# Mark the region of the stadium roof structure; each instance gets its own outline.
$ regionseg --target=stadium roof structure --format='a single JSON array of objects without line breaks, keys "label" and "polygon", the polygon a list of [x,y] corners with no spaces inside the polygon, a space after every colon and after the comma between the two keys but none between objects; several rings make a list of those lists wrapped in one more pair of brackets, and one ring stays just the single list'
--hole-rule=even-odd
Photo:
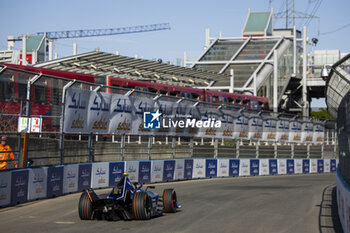
[{"label": "stadium roof structure", "polygon": [[91,74],[97,76],[108,76],[153,82],[164,83],[174,85],[178,85],[196,87],[202,87],[207,86],[214,80],[229,80],[229,75],[216,73],[209,71],[200,71],[195,69],[166,64],[158,61],[154,61],[123,56],[97,51],[84,53],[33,65],[36,67],[48,68],[81,73]]}]

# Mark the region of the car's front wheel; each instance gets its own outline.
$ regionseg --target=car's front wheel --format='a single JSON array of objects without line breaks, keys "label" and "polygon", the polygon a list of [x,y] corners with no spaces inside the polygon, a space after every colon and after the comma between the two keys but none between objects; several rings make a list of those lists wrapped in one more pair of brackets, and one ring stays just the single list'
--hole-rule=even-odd
[{"label": "car's front wheel", "polygon": [[89,197],[87,192],[85,190],[81,195],[79,202],[78,210],[79,212],[79,216],[81,220],[91,220],[92,218],[93,212],[92,207],[92,203]]},{"label": "car's front wheel", "polygon": [[148,194],[145,192],[136,192],[133,197],[132,205],[133,213],[134,215],[136,220],[146,220],[150,219],[151,215],[152,201]]},{"label": "car's front wheel", "polygon": [[165,189],[163,192],[163,204],[164,212],[169,213],[175,213],[177,208],[177,198],[176,193],[174,189]]}]

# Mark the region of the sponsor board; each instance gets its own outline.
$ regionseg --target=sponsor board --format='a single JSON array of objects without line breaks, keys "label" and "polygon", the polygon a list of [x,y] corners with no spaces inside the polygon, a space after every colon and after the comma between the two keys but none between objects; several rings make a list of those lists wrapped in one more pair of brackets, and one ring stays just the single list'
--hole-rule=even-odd
[{"label": "sponsor board", "polygon": [[54,197],[62,195],[63,191],[63,166],[58,166],[56,167],[50,167],[48,168],[47,185],[47,197]]},{"label": "sponsor board", "polygon": [[174,180],[180,180],[184,179],[184,174],[185,160],[183,159],[179,159],[175,160],[175,167],[174,176]]},{"label": "sponsor board", "polygon": [[11,200],[11,172],[1,172],[0,175],[0,206],[5,206],[10,204]]},{"label": "sponsor board", "polygon": [[278,164],[277,159],[269,159],[269,169],[270,175],[274,175],[278,174]]},{"label": "sponsor board", "polygon": [[205,175],[206,161],[205,159],[193,159],[193,171],[192,178],[204,178],[206,174]]},{"label": "sponsor board", "polygon": [[218,159],[217,162],[217,176],[220,177],[225,177],[229,176],[229,159]]},{"label": "sponsor board", "polygon": [[250,175],[253,176],[258,176],[259,174],[259,163],[260,165],[259,159],[251,159],[250,162]]},{"label": "sponsor board", "polygon": [[46,167],[41,167],[43,168],[39,168],[31,169],[29,171],[28,192],[28,200],[33,200],[38,199],[45,198],[47,194],[47,172],[48,168]]},{"label": "sponsor board", "polygon": [[109,165],[109,187],[111,187],[116,186],[123,176],[125,166],[124,162],[110,162]]},{"label": "sponsor board", "polygon": [[295,172],[295,164],[294,159],[287,159],[287,174],[294,174]]},{"label": "sponsor board", "polygon": [[303,172],[303,160],[301,159],[294,159],[294,173],[297,174],[302,174]]},{"label": "sponsor board", "polygon": [[193,174],[193,166],[194,162],[193,159],[186,159],[185,162],[185,167],[184,178],[187,179],[192,179],[193,177],[192,178]]},{"label": "sponsor board", "polygon": [[91,176],[92,164],[81,164],[79,165],[78,180],[78,191],[82,191],[83,190],[91,187]]},{"label": "sponsor board", "polygon": [[240,169],[239,176],[250,176],[250,159],[240,159]]},{"label": "sponsor board", "polygon": [[163,175],[163,181],[172,181],[174,178],[175,161],[176,160],[166,160],[164,161],[163,172],[164,170]]},{"label": "sponsor board", "polygon": [[269,160],[267,159],[260,159],[259,162],[260,162],[259,167],[259,175],[269,175]]},{"label": "sponsor board", "polygon": [[144,184],[152,182],[151,181],[151,162],[149,161],[140,161],[139,164],[139,181],[137,181],[141,184]]},{"label": "sponsor board", "polygon": [[161,182],[163,179],[163,169],[164,161],[162,160],[153,160],[151,163],[152,168],[151,175],[151,182],[153,183],[157,182]]},{"label": "sponsor board", "polygon": [[126,161],[125,164],[125,171],[129,176],[129,178],[132,183],[134,182],[138,182],[139,174],[139,161]]},{"label": "sponsor board", "polygon": [[78,181],[79,165],[77,164],[73,164],[75,165],[68,165],[64,166],[63,173],[63,193],[70,193],[77,192],[78,190]]},{"label": "sponsor board", "polygon": [[215,159],[206,159],[206,177],[208,178],[217,177],[217,160]]},{"label": "sponsor board", "polygon": [[12,171],[11,188],[11,204],[14,205],[20,203],[26,202],[28,199],[28,175],[29,171],[26,169],[24,170],[18,170]]},{"label": "sponsor board", "polygon": [[103,162],[101,163],[94,163],[92,164],[91,183],[91,187],[94,188],[101,188],[108,187],[109,185],[109,163],[107,162]]},{"label": "sponsor board", "polygon": [[278,174],[287,174],[287,166],[286,159],[278,159]]}]

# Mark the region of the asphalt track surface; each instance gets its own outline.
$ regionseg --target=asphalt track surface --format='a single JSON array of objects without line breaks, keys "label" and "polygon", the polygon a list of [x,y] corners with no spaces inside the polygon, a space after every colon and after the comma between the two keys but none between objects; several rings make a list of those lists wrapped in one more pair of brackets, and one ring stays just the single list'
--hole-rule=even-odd
[{"label": "asphalt track surface", "polygon": [[[320,232],[320,206],[325,188],[335,184],[335,174],[310,174],[308,175],[294,175],[238,178],[225,178],[185,181],[161,184],[157,184],[154,192],[161,193],[164,188],[174,187],[177,192],[178,198],[183,207],[178,213],[168,214],[146,221],[118,221],[114,222],[102,221],[80,221],[77,210],[80,194],[72,194],[51,199],[35,201],[8,208],[0,209],[1,228],[0,232],[82,232],[86,233],[113,232],[226,232],[248,233],[263,232],[273,233],[278,232],[284,233],[295,232]],[[109,190],[98,190],[97,193],[102,193]]]}]

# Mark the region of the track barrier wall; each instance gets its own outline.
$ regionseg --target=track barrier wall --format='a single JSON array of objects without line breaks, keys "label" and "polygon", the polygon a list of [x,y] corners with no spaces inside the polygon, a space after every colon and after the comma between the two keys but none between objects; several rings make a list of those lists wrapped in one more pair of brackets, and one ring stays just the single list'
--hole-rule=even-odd
[{"label": "track barrier wall", "polygon": [[[3,171],[0,172],[0,207],[8,206],[35,200],[60,196],[71,193],[79,192],[87,188],[102,188],[113,187],[121,178],[124,172],[127,172],[132,182],[137,182],[145,184],[149,183],[166,182],[180,180],[186,180],[206,178],[242,176],[257,176],[311,173],[335,172],[339,160],[333,159],[223,159],[178,159],[174,160],[168,160],[108,162],[73,164],[62,166],[42,167]],[[339,188],[338,195],[341,195],[343,202],[348,204],[347,215],[349,219],[350,205],[350,188],[345,196],[345,188]],[[341,181],[338,176],[338,183]]]},{"label": "track barrier wall", "polygon": [[342,226],[343,230],[344,233],[350,233],[350,185],[345,181],[340,172],[340,170],[338,167],[337,172],[337,201],[339,218]]}]

